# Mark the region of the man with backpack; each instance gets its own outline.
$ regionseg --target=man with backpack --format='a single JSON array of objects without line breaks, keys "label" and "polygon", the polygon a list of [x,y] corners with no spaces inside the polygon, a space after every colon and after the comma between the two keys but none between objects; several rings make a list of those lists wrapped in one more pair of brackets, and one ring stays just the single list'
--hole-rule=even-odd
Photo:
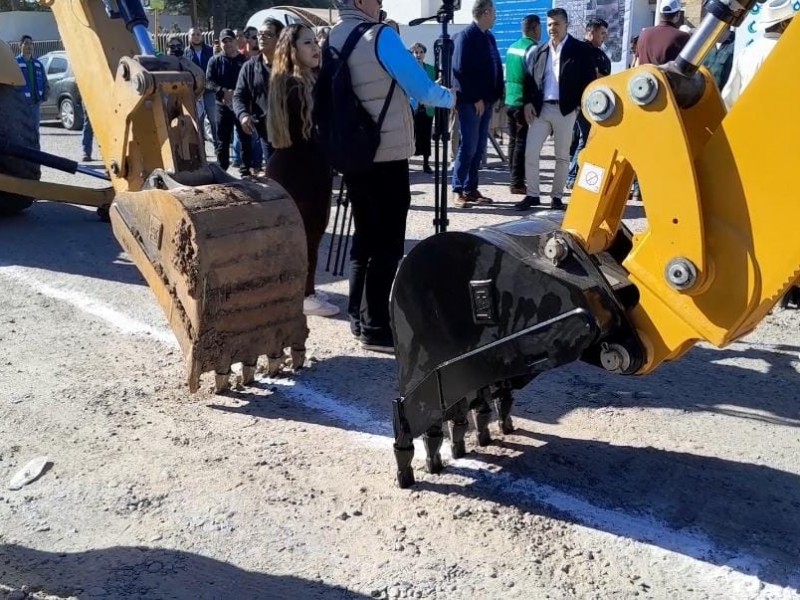
[{"label": "man with backpack", "polygon": [[398,264],[404,253],[406,219],[410,204],[409,159],[415,152],[414,125],[409,96],[428,106],[452,108],[456,99],[451,91],[433,82],[407,50],[398,34],[390,27],[380,23],[381,0],[337,0],[340,20],[331,31],[315,93],[313,120],[334,167],[343,174],[348,190],[355,227],[350,256],[351,266],[348,310],[352,331],[366,350],[393,354],[394,349],[389,310],[390,292]]}]

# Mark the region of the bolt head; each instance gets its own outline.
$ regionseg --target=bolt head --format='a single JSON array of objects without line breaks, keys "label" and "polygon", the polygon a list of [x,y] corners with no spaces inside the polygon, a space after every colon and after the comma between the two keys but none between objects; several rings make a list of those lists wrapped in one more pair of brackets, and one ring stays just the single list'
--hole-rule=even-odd
[{"label": "bolt head", "polygon": [[544,249],[544,256],[556,265],[563,261],[569,255],[569,249],[566,243],[563,239],[552,237],[546,243]]},{"label": "bolt head", "polygon": [[697,279],[697,269],[691,262],[684,258],[676,258],[669,262],[666,269],[666,277],[669,284],[676,289],[681,290],[685,290],[691,288],[695,283]]},{"label": "bolt head", "polygon": [[653,101],[657,95],[658,91],[658,81],[649,73],[634,76],[629,83],[628,90],[633,101],[642,106],[646,105]]},{"label": "bolt head", "polygon": [[610,88],[604,86],[591,90],[585,100],[585,109],[591,119],[597,122],[601,122],[606,120],[614,114],[616,106],[614,93]]},{"label": "bolt head", "polygon": [[610,101],[606,93],[600,90],[595,90],[587,97],[587,108],[590,113],[594,115],[599,115],[604,113],[609,108]]}]

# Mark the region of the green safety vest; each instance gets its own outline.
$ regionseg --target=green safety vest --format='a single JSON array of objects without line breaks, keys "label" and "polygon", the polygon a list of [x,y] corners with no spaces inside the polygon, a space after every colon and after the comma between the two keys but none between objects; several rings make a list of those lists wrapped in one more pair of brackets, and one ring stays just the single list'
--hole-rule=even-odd
[{"label": "green safety vest", "polygon": [[510,108],[523,106],[523,84],[525,73],[525,58],[526,54],[535,43],[531,38],[523,37],[509,47],[506,56],[506,84],[505,105]]}]

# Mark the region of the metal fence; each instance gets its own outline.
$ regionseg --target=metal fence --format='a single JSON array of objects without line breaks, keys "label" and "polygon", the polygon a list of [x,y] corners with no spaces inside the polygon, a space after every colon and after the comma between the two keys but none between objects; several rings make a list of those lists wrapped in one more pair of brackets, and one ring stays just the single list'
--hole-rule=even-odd
[{"label": "metal fence", "polygon": [[[63,51],[64,47],[61,40],[33,41],[33,56],[38,57],[53,51]],[[189,36],[188,32],[182,32],[180,33],[160,33],[155,36],[155,45],[158,50],[167,54],[167,46],[168,40],[175,36],[179,37],[183,42],[185,48],[189,43]],[[19,42],[8,42],[14,55],[20,54],[21,50]],[[214,38],[213,32],[204,32],[203,37],[204,43],[211,45]]]},{"label": "metal fence", "polygon": [[[167,53],[167,46],[168,40],[175,36],[179,37],[183,41],[184,47],[187,47],[189,43],[189,36],[188,32],[183,32],[179,33],[161,33],[156,35],[155,45],[159,51]],[[214,38],[213,32],[203,32],[203,42],[210,46]]]},{"label": "metal fence", "polygon": [[[64,50],[61,40],[47,40],[43,41],[36,41],[32,44],[34,45],[33,54],[36,58],[50,52],[55,51]],[[21,53],[20,42],[8,42],[12,51],[15,56]]]}]

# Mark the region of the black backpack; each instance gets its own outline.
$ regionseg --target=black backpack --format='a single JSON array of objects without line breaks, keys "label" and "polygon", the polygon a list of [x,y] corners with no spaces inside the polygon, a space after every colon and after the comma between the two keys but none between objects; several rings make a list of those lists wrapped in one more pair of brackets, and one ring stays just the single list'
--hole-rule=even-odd
[{"label": "black backpack", "polygon": [[376,24],[362,22],[350,33],[340,53],[328,43],[325,48],[320,72],[314,90],[314,105],[312,117],[322,145],[327,152],[333,168],[341,173],[356,173],[366,170],[372,165],[381,137],[380,132],[396,86],[394,79],[376,124],[355,93],[347,61],[356,45],[366,32]]}]

